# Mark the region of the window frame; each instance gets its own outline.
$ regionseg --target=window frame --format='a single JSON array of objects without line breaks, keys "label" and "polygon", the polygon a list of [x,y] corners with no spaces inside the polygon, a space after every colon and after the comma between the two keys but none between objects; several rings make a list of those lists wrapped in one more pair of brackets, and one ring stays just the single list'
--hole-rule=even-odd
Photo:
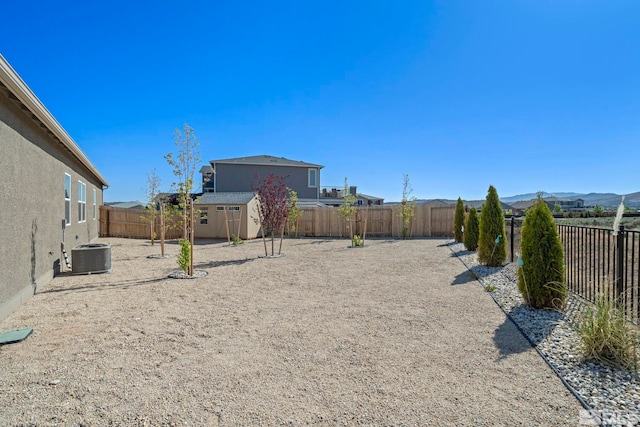
[{"label": "window frame", "polygon": [[199,223],[202,225],[208,225],[208,207],[201,207],[199,210],[199,216],[200,214]]},{"label": "window frame", "polygon": [[82,182],[83,181],[78,180],[78,223],[82,223],[86,222],[86,183]]},{"label": "window frame", "polygon": [[64,214],[65,226],[70,225],[71,221],[71,175],[66,173],[65,173],[64,180],[64,208],[65,212]]},{"label": "window frame", "polygon": [[[308,188],[317,188],[318,186],[318,172],[317,168],[309,168],[308,171]],[[312,181],[312,174],[313,176],[313,184]]]},{"label": "window frame", "polygon": [[97,214],[97,191],[95,188],[92,190],[93,198],[93,220],[96,220]]}]

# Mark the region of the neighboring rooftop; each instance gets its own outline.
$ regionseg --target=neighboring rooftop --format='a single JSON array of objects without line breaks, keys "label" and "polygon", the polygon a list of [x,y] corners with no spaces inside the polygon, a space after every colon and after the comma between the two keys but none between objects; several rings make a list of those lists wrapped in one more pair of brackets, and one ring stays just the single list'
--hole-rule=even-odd
[{"label": "neighboring rooftop", "polygon": [[211,192],[207,193],[204,193],[199,199],[196,204],[246,204],[252,200],[256,195],[252,192]]},{"label": "neighboring rooftop", "polygon": [[[268,155],[259,155],[255,156],[241,157],[234,158],[213,160],[209,161],[212,165],[217,163],[222,164],[234,164],[257,165],[271,165],[301,167],[313,167],[322,168],[325,166],[305,162],[287,159],[283,157],[276,157]],[[206,166],[200,171],[202,173]]]}]

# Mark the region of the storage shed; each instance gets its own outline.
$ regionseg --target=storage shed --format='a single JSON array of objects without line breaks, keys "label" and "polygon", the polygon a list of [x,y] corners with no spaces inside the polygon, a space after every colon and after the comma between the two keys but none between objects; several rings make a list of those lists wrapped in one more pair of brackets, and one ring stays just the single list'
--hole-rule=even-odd
[{"label": "storage shed", "polygon": [[244,240],[256,238],[260,231],[258,216],[258,196],[252,192],[209,192],[203,194],[196,203],[196,208],[199,212],[199,216],[196,220],[194,229],[196,238],[225,238],[234,234]]}]

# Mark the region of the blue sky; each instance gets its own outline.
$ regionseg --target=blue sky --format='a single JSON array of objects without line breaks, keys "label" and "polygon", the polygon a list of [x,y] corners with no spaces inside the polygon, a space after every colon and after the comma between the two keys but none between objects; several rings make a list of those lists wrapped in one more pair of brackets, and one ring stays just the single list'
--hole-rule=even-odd
[{"label": "blue sky", "polygon": [[146,176],[155,166],[166,191],[175,179],[163,156],[174,149],[173,131],[187,123],[195,129],[203,161],[264,153],[323,165],[321,186],[341,186],[345,177],[362,192],[394,201],[401,199],[403,174],[408,174],[416,198],[483,199],[492,184],[501,196],[540,191],[611,192],[622,194],[640,191],[640,1],[593,1],[585,0],[423,1],[376,2],[372,1],[196,1],[169,2],[125,1],[91,2],[65,0],[3,3],[3,22],[0,28],[0,52],[111,183],[105,201],[143,200]]}]

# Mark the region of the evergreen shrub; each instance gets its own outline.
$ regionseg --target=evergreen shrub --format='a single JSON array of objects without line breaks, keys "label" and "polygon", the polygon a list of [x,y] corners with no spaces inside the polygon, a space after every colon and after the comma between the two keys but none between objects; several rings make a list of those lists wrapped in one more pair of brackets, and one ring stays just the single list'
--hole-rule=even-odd
[{"label": "evergreen shrub", "polygon": [[564,255],[562,246],[553,217],[546,203],[539,196],[538,199],[526,214],[521,233],[521,257],[523,264],[518,270],[518,287],[525,301],[534,308],[557,308],[563,305],[567,295],[567,289],[564,280]]},{"label": "evergreen shrub", "polygon": [[488,190],[488,194],[481,210],[479,225],[478,256],[478,261],[482,264],[489,266],[501,266],[506,260],[507,254],[506,249],[504,216],[498,195],[497,190],[491,185]]},{"label": "evergreen shrub", "polygon": [[475,208],[471,208],[467,219],[465,227],[464,236],[463,236],[465,248],[470,251],[476,251],[478,247],[479,233],[479,220],[477,215],[477,211]]}]

